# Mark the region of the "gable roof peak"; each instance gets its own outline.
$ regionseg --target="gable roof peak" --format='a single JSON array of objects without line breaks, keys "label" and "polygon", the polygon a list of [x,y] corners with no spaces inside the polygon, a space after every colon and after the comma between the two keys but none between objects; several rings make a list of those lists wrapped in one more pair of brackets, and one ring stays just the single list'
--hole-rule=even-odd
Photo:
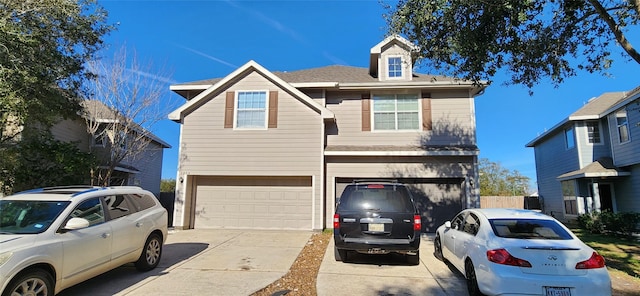
[{"label": "gable roof peak", "polygon": [[409,51],[416,51],[420,48],[405,38],[401,36],[396,34],[392,34],[371,48],[370,52],[372,55],[375,54],[379,54],[382,52],[382,48],[388,44],[389,44],[395,41],[403,45],[409,49]]},{"label": "gable roof peak", "polygon": [[169,119],[175,121],[181,121],[184,115],[184,113],[198,107],[199,102],[205,100],[213,93],[223,88],[228,83],[232,83],[234,79],[247,71],[255,71],[267,78],[282,89],[290,93],[311,108],[317,111],[325,119],[335,119],[333,112],[316,102],[311,98],[253,60],[249,60],[249,61],[223,78],[217,81],[192,99],[175,110],[171,112],[168,116]]}]

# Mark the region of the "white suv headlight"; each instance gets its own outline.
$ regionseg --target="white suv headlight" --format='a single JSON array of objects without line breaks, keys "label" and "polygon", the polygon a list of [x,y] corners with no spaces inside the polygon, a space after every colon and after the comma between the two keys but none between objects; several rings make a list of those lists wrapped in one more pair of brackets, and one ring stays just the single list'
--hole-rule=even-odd
[{"label": "white suv headlight", "polygon": [[13,254],[13,252],[6,252],[4,253],[0,253],[0,266],[1,266],[9,260]]}]

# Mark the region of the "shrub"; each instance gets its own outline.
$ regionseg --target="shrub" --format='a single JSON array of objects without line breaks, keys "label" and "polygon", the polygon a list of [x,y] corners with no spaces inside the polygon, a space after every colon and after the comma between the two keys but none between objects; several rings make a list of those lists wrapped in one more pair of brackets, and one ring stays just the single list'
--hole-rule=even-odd
[{"label": "shrub", "polygon": [[595,233],[602,234],[605,230],[605,226],[598,213],[589,213],[583,214],[578,216],[577,220],[580,227],[581,228],[591,233]]},{"label": "shrub", "polygon": [[604,211],[599,213],[589,213],[578,216],[577,220],[580,227],[581,228],[590,232],[602,234],[606,232],[625,235],[626,236],[631,236],[635,233],[640,232],[640,213],[625,212],[621,213],[613,213],[609,211]]}]

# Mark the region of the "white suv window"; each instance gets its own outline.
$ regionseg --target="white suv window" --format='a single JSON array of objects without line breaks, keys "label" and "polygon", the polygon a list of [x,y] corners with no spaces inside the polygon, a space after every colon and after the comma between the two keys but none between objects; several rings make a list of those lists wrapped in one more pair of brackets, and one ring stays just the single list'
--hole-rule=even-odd
[{"label": "white suv window", "polygon": [[105,221],[105,215],[103,207],[100,199],[96,197],[87,200],[83,202],[72,212],[71,217],[74,218],[83,218],[89,221],[90,226],[106,222]]},{"label": "white suv window", "polygon": [[136,211],[129,203],[124,195],[112,195],[104,197],[104,201],[107,206],[107,211],[108,209],[110,219],[116,219],[130,214]]}]

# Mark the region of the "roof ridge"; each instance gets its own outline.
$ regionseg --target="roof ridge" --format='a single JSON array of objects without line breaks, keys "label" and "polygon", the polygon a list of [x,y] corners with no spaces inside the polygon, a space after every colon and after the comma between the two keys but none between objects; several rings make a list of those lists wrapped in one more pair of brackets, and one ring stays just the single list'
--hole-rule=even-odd
[{"label": "roof ridge", "polygon": [[624,92],[625,93],[625,97],[629,97],[634,95],[638,93],[640,93],[640,86],[635,87],[634,89]]}]

